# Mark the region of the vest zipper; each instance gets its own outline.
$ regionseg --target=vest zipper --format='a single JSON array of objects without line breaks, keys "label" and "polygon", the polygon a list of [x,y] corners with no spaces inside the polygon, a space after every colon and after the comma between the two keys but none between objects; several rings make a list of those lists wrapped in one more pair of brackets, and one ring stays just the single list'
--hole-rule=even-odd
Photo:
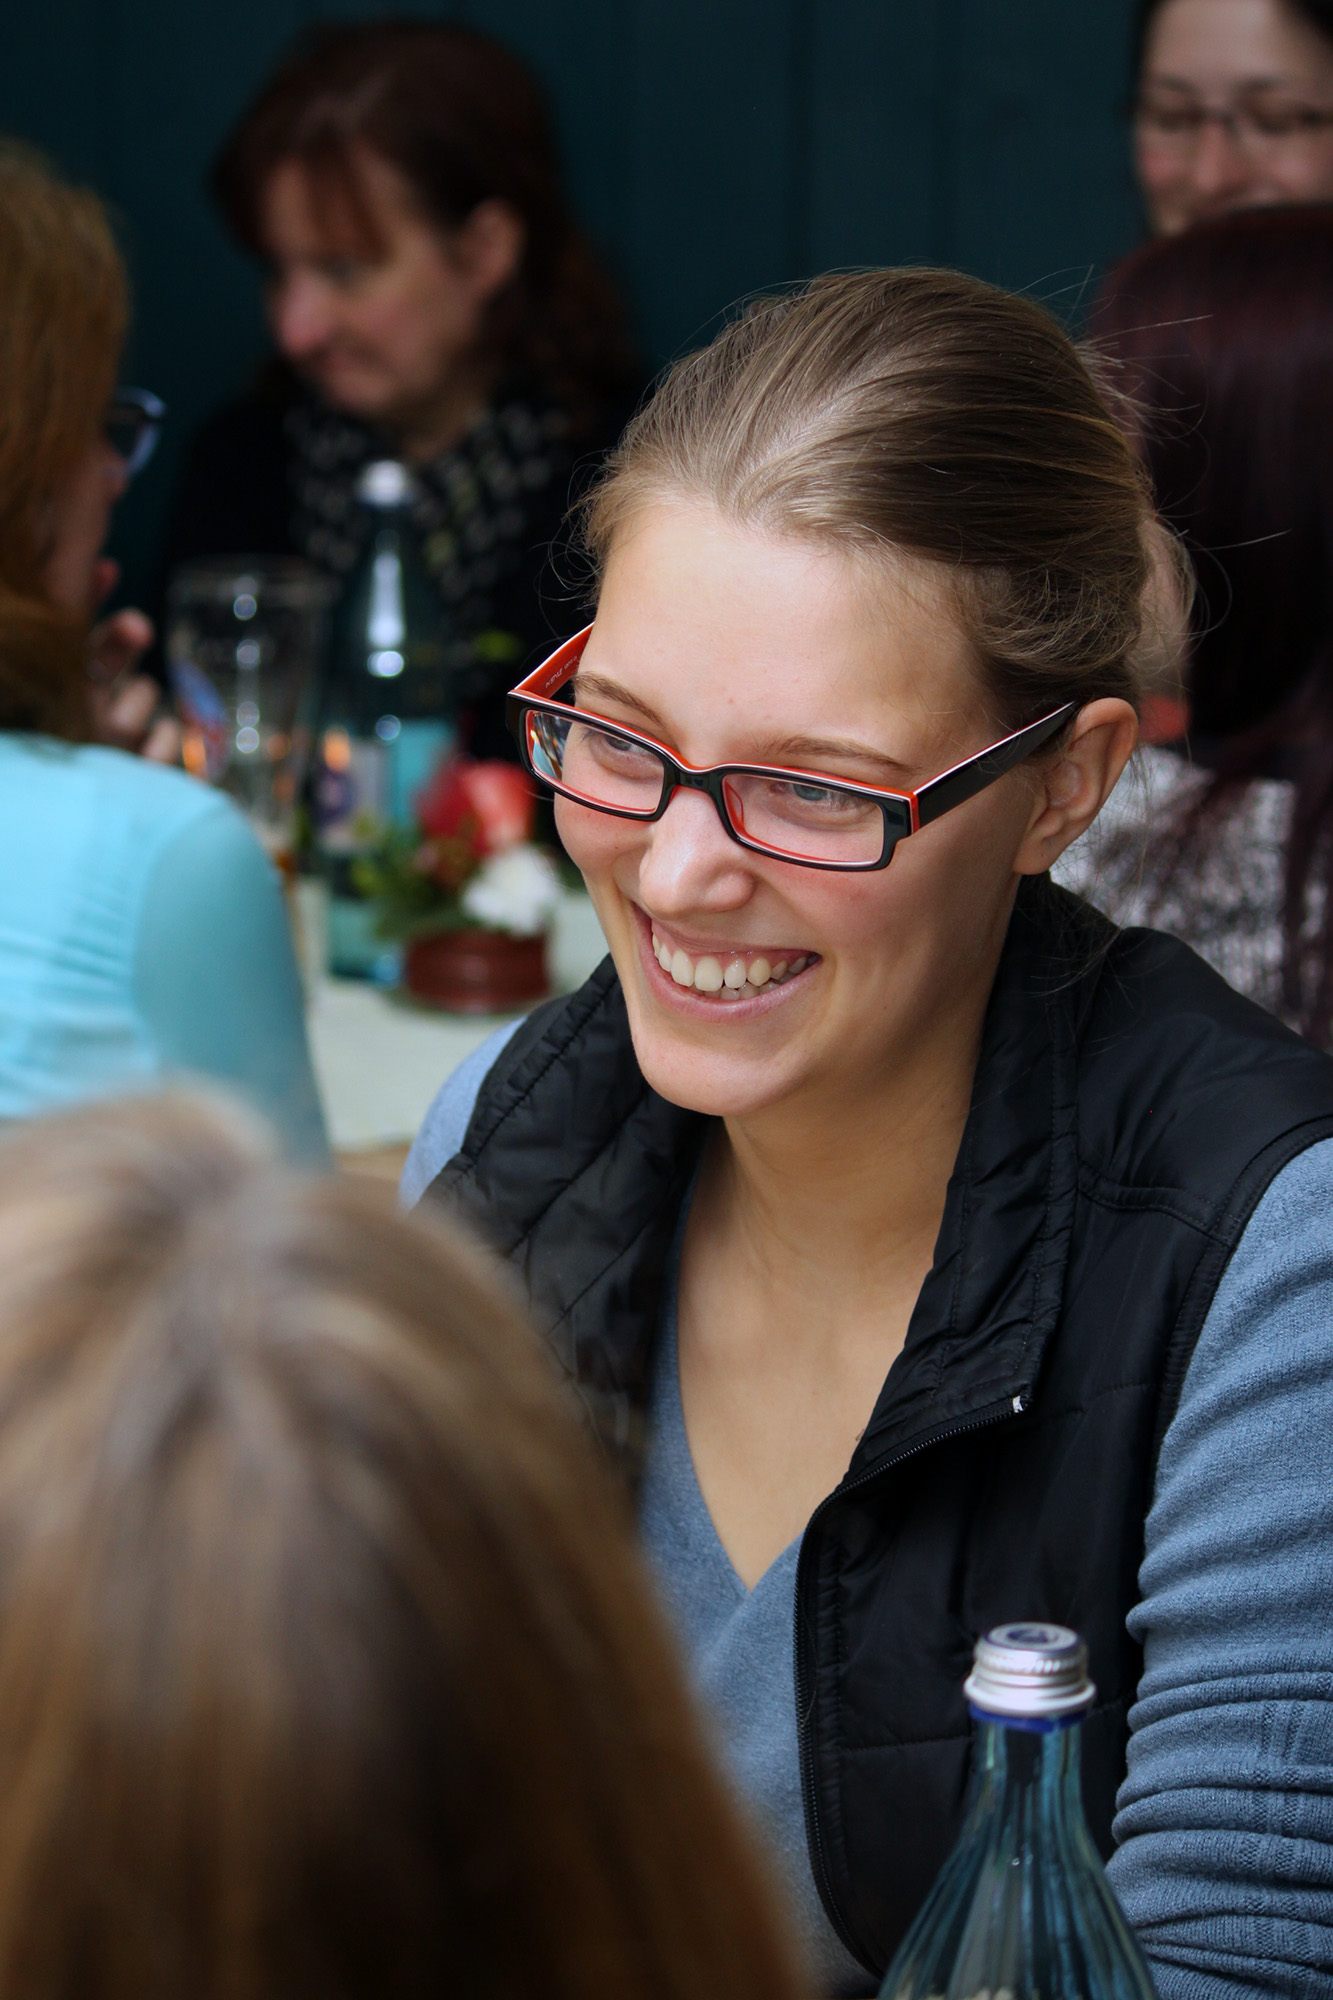
[{"label": "vest zipper", "polygon": [[1018,1394],[1009,1404],[920,1440],[852,1480],[844,1482],[817,1507],[804,1532],[797,1567],[794,1642],[796,1715],[800,1770],[808,1848],[816,1887],[825,1909],[844,1945],[860,1963],[865,1963],[852,1940],[833,1892],[821,1832],[813,1779],[810,1734],[807,1724],[811,1694],[804,1667],[800,1636],[804,1557],[810,1531],[825,1511],[848,1496],[899,1467],[913,1456],[958,1436],[990,1426],[1024,1413],[1027,1399]]}]

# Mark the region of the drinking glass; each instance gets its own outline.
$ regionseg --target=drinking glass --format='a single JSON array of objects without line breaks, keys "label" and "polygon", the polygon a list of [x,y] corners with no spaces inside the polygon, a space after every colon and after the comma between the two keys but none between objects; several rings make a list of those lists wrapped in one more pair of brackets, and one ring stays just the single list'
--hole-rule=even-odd
[{"label": "drinking glass", "polygon": [[167,594],[166,651],[173,693],[183,729],[185,766],[195,775],[225,790],[240,805],[274,861],[289,870],[294,862],[297,811],[310,752],[313,685],[324,645],[325,623],[335,587],[310,566],[294,558],[225,558],[191,563],[174,573]]}]

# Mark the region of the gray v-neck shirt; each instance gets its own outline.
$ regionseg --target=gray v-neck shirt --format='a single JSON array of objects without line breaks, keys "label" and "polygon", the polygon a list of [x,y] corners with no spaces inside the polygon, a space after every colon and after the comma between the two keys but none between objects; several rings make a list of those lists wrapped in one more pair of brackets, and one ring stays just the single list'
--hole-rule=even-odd
[{"label": "gray v-neck shirt", "polygon": [[654,1353],[639,1517],[643,1546],[714,1734],[715,1749],[774,1860],[806,1948],[817,1991],[841,1997],[874,1993],[876,1981],[847,1951],[829,1923],[813,1879],[806,1839],[796,1723],[794,1656],[795,1586],[800,1537],[779,1555],[751,1590],[746,1588],[718,1537],[697,1479],[685,1426],[679,1385],[676,1308],[683,1213],[664,1283],[660,1327]]},{"label": "gray v-neck shirt", "polygon": [[[1131,1633],[1146,1648],[1108,1877],[1145,1946],[1162,2000],[1230,2000],[1268,1992],[1333,1995],[1333,1639],[1328,1610],[1333,1594],[1333,1141],[1320,1142],[1285,1166],[1255,1210],[1215,1294],[1160,1454]],[[793,1667],[795,1544],[748,1593],[722,1551],[697,1485],[679,1404],[674,1263],[665,1289],[654,1382],[644,1534],[690,1668],[713,1709],[718,1747],[781,1863],[826,1991],[868,1992],[869,1975],[839,1977],[849,1962],[829,1930],[808,1869],[798,1768]],[[403,1200],[412,1204],[461,1146],[480,1086],[513,1028],[507,1024],[458,1069],[433,1103],[403,1175]]]}]

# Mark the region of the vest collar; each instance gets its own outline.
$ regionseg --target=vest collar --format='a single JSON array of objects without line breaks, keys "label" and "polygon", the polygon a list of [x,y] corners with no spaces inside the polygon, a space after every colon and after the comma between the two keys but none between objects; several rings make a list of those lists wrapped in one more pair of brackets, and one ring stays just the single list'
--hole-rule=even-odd
[{"label": "vest collar", "polygon": [[1078,1188],[1075,1023],[1096,978],[1101,923],[1056,896],[1044,880],[1021,885],[986,1015],[969,1114],[948,1190],[934,1258],[910,1320],[906,1337],[848,1469],[852,1479],[930,1439],[1026,1407],[1034,1392],[1045,1348],[1059,1319]]},{"label": "vest collar", "polygon": [[[908,1332],[848,1470],[853,1480],[939,1435],[1027,1406],[1060,1311],[1077,1188],[1075,1019],[1096,980],[1088,972],[1110,927],[1043,880],[1021,884],[984,1024],[972,1100],[935,1250]],[[520,1032],[483,1089],[462,1151],[438,1185],[518,1267],[533,1307],[604,1438],[620,1449],[633,1445],[646,1388],[666,1260],[679,1206],[698,1157],[708,1121],[669,1104],[648,1088],[635,1062],[622,993],[609,959],[578,994]]]}]

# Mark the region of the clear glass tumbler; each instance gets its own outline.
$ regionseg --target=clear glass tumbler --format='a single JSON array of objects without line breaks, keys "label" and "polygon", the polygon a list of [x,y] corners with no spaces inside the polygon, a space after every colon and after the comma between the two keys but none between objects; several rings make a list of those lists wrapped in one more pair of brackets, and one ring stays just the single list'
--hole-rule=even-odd
[{"label": "clear glass tumbler", "polygon": [[239,558],[191,562],[172,577],[167,596],[166,654],[176,706],[183,728],[187,769],[233,796],[277,864],[290,869],[294,856],[298,808],[310,753],[314,684],[322,656],[333,586],[308,565],[293,558]]}]

